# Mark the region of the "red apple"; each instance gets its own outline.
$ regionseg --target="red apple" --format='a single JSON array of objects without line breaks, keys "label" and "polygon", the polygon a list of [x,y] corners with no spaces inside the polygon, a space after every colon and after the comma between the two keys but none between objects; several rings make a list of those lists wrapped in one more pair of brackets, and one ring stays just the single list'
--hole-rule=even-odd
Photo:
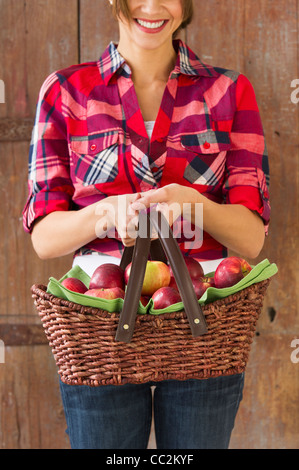
[{"label": "red apple", "polygon": [[217,288],[221,288],[230,287],[236,284],[244,277],[241,264],[240,259],[236,257],[228,257],[221,262],[218,266],[216,270],[214,275],[215,285]]},{"label": "red apple", "polygon": [[[170,271],[168,266],[164,263],[160,261],[147,261],[146,269],[142,288],[141,295],[150,296],[161,287],[169,286],[170,280]],[[124,277],[126,285],[129,279],[132,263],[131,263],[126,267]]]},{"label": "red apple", "polygon": [[143,306],[147,306],[147,305],[149,301],[149,297],[145,296],[141,296],[140,299],[140,301]]},{"label": "red apple", "polygon": [[197,299],[200,299],[209,286],[208,283],[205,282],[203,278],[199,278],[201,279],[192,279],[192,283]]},{"label": "red apple", "polygon": [[208,287],[216,287],[215,284],[215,282],[214,277],[204,277],[205,282],[208,283]]},{"label": "red apple", "polygon": [[203,278],[197,279],[192,279],[192,282],[197,298],[200,299],[206,290],[210,287],[215,287],[214,278],[204,277]]},{"label": "red apple", "polygon": [[[184,259],[191,278],[192,279],[196,279],[200,278],[204,276],[204,272],[202,267],[200,263],[196,260],[193,258],[184,256]],[[172,270],[170,267],[170,272],[172,277],[174,277],[173,274]]]},{"label": "red apple", "polygon": [[72,277],[68,278],[65,278],[61,283],[62,285],[71,291],[84,294],[87,290],[87,288],[83,282],[76,278]]},{"label": "red apple", "polygon": [[111,263],[106,263],[96,268],[93,274],[90,281],[89,289],[109,288],[118,287],[124,290],[124,273],[123,269],[119,266]]},{"label": "red apple", "polygon": [[85,292],[85,295],[111,300],[119,298],[124,298],[125,294],[124,290],[123,290],[119,287],[111,287],[113,288],[109,288],[105,289],[103,288],[95,289],[90,289]]},{"label": "red apple", "polygon": [[181,302],[181,298],[180,295],[177,290],[176,290],[171,287],[163,287],[159,289],[152,295],[153,304],[155,309],[162,309],[167,308],[167,307],[176,303]]},{"label": "red apple", "polygon": [[178,292],[178,287],[176,283],[175,278],[172,276],[171,275],[170,284],[169,282],[169,287],[171,287],[177,290]]},{"label": "red apple", "polygon": [[[194,290],[198,299],[202,298],[201,297],[207,289],[207,288],[211,287],[215,287],[215,285],[214,278],[210,277],[200,277],[202,278],[195,279],[191,279]],[[171,277],[169,287],[171,287],[179,292],[179,290],[175,280],[174,277]]]},{"label": "red apple", "polygon": [[252,267],[250,265],[246,260],[242,258],[238,258],[240,261],[242,269],[243,275],[246,276],[252,269]]}]

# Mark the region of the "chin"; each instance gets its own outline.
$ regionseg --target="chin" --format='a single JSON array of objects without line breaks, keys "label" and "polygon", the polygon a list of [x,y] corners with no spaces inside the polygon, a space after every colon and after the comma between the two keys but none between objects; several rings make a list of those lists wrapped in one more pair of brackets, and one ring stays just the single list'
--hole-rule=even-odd
[{"label": "chin", "polygon": [[[144,37],[144,35],[140,36],[142,37],[134,38],[134,41],[135,47],[148,51],[154,51],[164,46],[169,42],[169,38],[161,38],[148,35],[150,37]],[[172,38],[171,40],[171,48],[172,46]]]}]

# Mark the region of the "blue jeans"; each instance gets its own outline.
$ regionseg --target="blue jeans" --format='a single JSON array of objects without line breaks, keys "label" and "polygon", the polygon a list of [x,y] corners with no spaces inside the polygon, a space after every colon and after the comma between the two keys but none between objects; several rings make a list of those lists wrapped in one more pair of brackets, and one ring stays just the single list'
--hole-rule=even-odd
[{"label": "blue jeans", "polygon": [[244,373],[230,376],[201,380],[151,382],[139,385],[105,386],[96,387],[67,385],[60,382],[61,391],[70,442],[72,449],[146,449],[148,445],[152,418],[152,397],[151,386],[155,385],[154,394],[154,417],[157,449],[228,449],[230,438],[238,408],[241,401],[244,381]]}]

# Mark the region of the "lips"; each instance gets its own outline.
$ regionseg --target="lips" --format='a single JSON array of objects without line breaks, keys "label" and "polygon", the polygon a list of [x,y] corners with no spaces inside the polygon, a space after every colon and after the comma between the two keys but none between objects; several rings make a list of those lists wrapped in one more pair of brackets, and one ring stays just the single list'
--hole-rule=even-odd
[{"label": "lips", "polygon": [[138,27],[143,31],[149,33],[155,33],[159,32],[164,28],[168,21],[169,20],[151,20],[141,19],[137,18],[139,19],[135,19],[135,21]]}]

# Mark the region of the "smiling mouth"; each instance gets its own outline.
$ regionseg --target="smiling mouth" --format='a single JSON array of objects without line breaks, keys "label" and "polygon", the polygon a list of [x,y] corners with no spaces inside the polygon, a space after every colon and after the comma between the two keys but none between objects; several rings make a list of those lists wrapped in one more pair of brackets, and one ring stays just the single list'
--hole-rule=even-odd
[{"label": "smiling mouth", "polygon": [[136,23],[142,28],[151,31],[156,31],[162,29],[167,22],[169,20],[162,20],[152,21],[139,19],[135,19]]}]

